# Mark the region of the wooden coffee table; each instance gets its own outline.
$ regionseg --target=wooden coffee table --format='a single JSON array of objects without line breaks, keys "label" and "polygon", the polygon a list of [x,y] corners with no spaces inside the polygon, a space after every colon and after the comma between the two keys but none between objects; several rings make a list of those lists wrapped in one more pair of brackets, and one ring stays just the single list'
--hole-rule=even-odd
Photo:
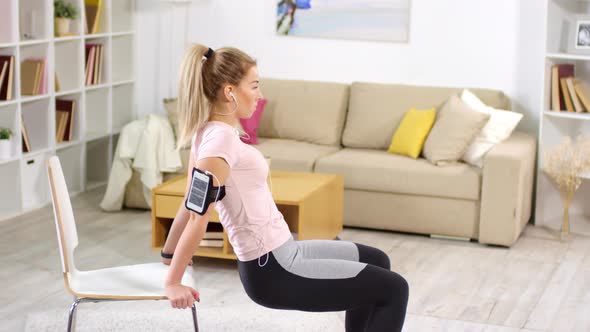
[{"label": "wooden coffee table", "polygon": [[[335,239],[342,230],[343,179],[342,175],[299,172],[279,171],[271,171],[273,198],[288,225],[291,232],[296,233],[297,240],[320,239]],[[156,187],[152,191],[152,249],[158,251],[162,249],[173,220],[183,200],[186,183],[186,176],[182,175]],[[237,259],[224,230],[223,239],[223,247],[219,248],[211,247],[200,247],[193,255],[229,259]],[[211,215],[210,223],[219,223],[219,217],[215,209]]]}]

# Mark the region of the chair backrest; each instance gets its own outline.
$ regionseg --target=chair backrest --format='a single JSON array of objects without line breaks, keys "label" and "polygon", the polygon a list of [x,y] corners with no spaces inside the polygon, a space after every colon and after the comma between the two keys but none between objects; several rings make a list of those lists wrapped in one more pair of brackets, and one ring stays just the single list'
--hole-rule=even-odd
[{"label": "chair backrest", "polygon": [[67,187],[60,162],[58,156],[52,156],[47,161],[48,174],[50,185],[58,243],[61,255],[62,269],[64,273],[68,273],[75,274],[76,270],[73,257],[74,250],[78,244],[78,239],[76,226],[70,199]]}]

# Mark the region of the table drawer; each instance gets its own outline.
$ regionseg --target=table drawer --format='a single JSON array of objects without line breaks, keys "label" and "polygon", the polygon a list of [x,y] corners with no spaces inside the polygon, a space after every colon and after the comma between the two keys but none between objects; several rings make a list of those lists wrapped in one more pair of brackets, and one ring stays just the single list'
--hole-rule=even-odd
[{"label": "table drawer", "polygon": [[175,217],[178,210],[182,202],[184,197],[180,196],[156,195],[155,200],[155,207],[151,207],[155,209],[156,217],[173,219]]}]

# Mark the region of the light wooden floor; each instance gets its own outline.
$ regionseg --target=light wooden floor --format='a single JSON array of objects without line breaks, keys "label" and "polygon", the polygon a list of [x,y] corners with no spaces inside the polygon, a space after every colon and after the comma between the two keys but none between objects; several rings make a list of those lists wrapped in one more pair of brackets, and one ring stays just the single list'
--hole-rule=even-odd
[{"label": "light wooden floor", "polygon": [[[474,243],[435,239],[414,235],[345,228],[341,238],[375,246],[387,252],[391,257],[392,269],[406,277],[410,285],[410,297],[407,330],[418,331],[590,331],[590,236],[575,235],[570,242],[564,243],[555,240],[551,231],[529,225],[520,239],[512,249],[486,246]],[[0,223],[0,275],[3,286],[0,295],[0,331],[22,331],[28,312],[58,309],[67,310],[73,298],[65,291],[61,274],[52,208],[48,207]],[[74,197],[73,204],[78,225],[79,246],[75,254],[79,270],[92,269],[115,265],[138,263],[159,260],[158,253],[150,251],[150,212],[129,210],[118,213],[104,213],[98,207],[104,187]],[[200,258],[195,261],[200,285],[214,284],[228,293],[242,292],[235,262]]]}]

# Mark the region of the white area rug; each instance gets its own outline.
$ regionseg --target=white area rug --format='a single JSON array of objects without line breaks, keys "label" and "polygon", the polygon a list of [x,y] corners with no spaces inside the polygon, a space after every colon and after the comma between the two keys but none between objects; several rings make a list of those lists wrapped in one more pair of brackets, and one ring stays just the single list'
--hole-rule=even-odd
[{"label": "white area rug", "polygon": [[[252,302],[241,289],[216,289],[202,287],[200,291],[202,302],[197,304],[197,314],[200,332],[344,332],[344,312],[334,312],[316,313],[269,309]],[[154,332],[158,331],[175,332],[179,331],[186,332],[194,331],[190,309],[182,310],[170,308],[168,301],[122,301],[118,302],[81,303],[77,308],[76,332],[130,331]],[[404,332],[468,331],[473,332],[533,332],[529,330],[494,325],[432,317],[407,313]],[[65,305],[59,308],[39,310],[27,314],[24,331],[33,332],[66,331],[69,306]]]},{"label": "white area rug", "polygon": [[[292,311],[279,311],[262,308],[257,309],[229,306],[224,308],[218,307],[198,310],[199,332],[223,332],[228,331],[255,332],[344,332],[344,313],[312,313]],[[192,315],[189,310],[165,309],[155,311],[133,311],[93,310],[80,311],[75,331],[79,332],[128,331],[154,332],[158,331],[175,332],[179,331],[186,332],[194,331],[192,323]],[[488,332],[534,332],[530,330],[431,317],[407,314],[404,332],[429,332],[452,331]],[[24,331],[29,332],[57,331],[62,332],[66,331],[67,323],[67,309],[28,314]]]},{"label": "white area rug", "polygon": [[[220,331],[286,331],[300,332],[309,331],[344,331],[343,314],[335,313],[312,313],[293,311],[280,311],[263,308],[233,306],[229,305],[224,307],[202,308],[197,307],[197,314],[200,332]],[[141,311],[133,309],[133,304],[128,302],[127,310],[97,309],[82,310],[83,305],[91,307],[96,304],[83,303],[78,309],[76,325],[76,331],[146,331],[180,331],[184,332],[193,331],[192,315],[190,310],[181,310],[168,308],[152,309]],[[32,313],[28,314],[24,330],[28,332],[53,331],[66,331],[68,315],[67,308],[60,310],[54,310]]]}]

